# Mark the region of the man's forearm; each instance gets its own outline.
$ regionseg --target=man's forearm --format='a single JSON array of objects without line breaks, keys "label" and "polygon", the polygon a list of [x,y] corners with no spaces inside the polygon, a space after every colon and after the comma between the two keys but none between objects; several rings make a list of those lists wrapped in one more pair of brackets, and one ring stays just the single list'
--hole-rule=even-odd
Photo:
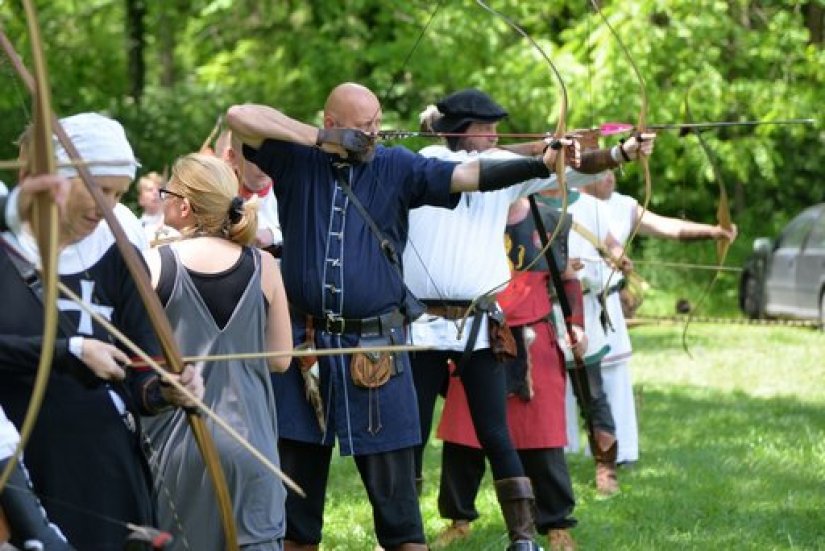
[{"label": "man's forearm", "polygon": [[451,189],[452,193],[470,191],[496,191],[523,182],[537,178],[548,178],[551,172],[540,158],[530,157],[516,157],[511,159],[480,159],[459,164],[453,173]]},{"label": "man's forearm", "polygon": [[583,152],[580,166],[575,169],[579,172],[587,174],[595,174],[610,169],[618,167],[620,163],[613,156],[611,147],[606,149],[591,150]]},{"label": "man's forearm", "polygon": [[315,145],[318,134],[318,128],[293,119],[273,108],[268,106],[253,104],[244,104],[230,107],[226,115],[228,127],[245,143],[256,148],[266,139],[275,139],[310,146]]}]

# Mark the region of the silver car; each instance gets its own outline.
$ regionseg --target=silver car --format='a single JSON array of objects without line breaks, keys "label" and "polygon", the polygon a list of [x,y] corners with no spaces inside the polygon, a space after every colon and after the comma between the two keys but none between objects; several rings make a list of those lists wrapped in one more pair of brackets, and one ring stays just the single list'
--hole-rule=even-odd
[{"label": "silver car", "polygon": [[805,210],[791,221],[783,230],[775,241],[766,237],[757,238],[754,242],[754,250],[744,266],[739,289],[739,302],[741,310],[750,318],[781,317],[816,320],[825,326],[825,202]]}]

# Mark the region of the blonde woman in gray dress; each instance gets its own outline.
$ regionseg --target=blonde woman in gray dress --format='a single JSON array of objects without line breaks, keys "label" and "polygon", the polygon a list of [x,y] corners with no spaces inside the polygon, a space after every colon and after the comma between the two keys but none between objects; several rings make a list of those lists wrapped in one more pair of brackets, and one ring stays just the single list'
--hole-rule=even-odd
[{"label": "blonde woman in gray dress", "polygon": [[[155,285],[184,355],[208,355],[292,350],[291,329],[283,281],[275,258],[251,246],[257,232],[257,205],[254,199],[246,203],[238,195],[238,180],[229,166],[216,157],[193,153],[176,161],[167,185],[160,189],[166,223],[178,230],[184,238],[177,242],[148,251],[146,259]],[[151,420],[149,430],[155,449],[152,466],[156,476],[160,526],[177,533],[176,549],[225,549],[218,511],[201,458],[182,413],[176,412]],[[271,460],[278,465],[276,408],[269,371],[283,371],[289,366],[289,356],[256,360],[224,360],[200,364],[205,384],[205,402]],[[220,430],[212,430],[232,496],[240,546],[246,550],[281,550],[285,527],[285,490],[282,483]]]}]

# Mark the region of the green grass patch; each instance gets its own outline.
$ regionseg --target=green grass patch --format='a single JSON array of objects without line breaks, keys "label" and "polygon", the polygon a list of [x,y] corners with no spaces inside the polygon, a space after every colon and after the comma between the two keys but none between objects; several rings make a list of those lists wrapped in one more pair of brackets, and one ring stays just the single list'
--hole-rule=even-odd
[{"label": "green grass patch", "polygon": [[[642,326],[631,331],[635,351],[632,363],[641,429],[641,460],[635,468],[620,470],[621,493],[610,499],[600,499],[593,488],[593,461],[581,455],[567,456],[576,491],[579,526],[572,531],[581,549],[825,549],[825,366],[821,358],[825,335],[809,329],[695,324],[689,334],[691,358],[682,351],[681,325]],[[370,507],[352,460],[336,457],[331,474],[323,549],[372,550],[375,545]],[[482,517],[474,523],[471,537],[452,548],[472,550],[502,550],[506,544],[505,528],[488,478],[477,501]],[[448,523],[439,517],[436,503],[440,461],[440,442],[432,441],[426,459],[426,482],[422,505],[428,539],[433,539]]]}]

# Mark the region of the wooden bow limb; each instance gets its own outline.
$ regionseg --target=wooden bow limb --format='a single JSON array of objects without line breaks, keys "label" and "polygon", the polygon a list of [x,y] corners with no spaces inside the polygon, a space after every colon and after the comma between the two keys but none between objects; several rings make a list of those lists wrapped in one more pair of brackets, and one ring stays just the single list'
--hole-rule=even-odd
[{"label": "wooden bow limb", "polygon": [[[74,167],[81,166],[122,166],[127,163],[131,162],[131,160],[127,160],[101,160],[97,161],[93,160],[86,160],[55,163],[55,168]],[[0,170],[18,170],[22,168],[27,167],[30,163],[18,160],[4,160],[0,162]]]},{"label": "wooden bow limb", "polygon": [[[169,368],[173,373],[180,373],[184,367],[179,350],[164,310],[151,284],[142,260],[126,236],[109,203],[100,190],[91,173],[49,106],[43,105],[44,120],[51,119],[51,129],[48,140],[51,144],[51,132],[55,134],[71,160],[78,163],[77,171],[113,234],[116,244],[131,275],[158,339]],[[215,445],[201,417],[194,413],[187,413],[187,418],[213,484],[220,512],[227,550],[232,551],[239,550],[231,498]],[[35,91],[35,81],[22,62],[10,42],[2,35],[2,46],[7,53],[15,70],[31,92]],[[51,304],[56,305],[56,292]]]},{"label": "wooden bow limb", "polygon": [[168,376],[168,372],[125,335],[84,301],[69,288],[62,283],[58,282],[59,291],[73,301],[111,334],[142,360],[141,366],[150,368],[158,374],[163,380],[197,404],[199,410],[208,416],[215,423],[291,489],[301,496],[306,497],[305,492],[295,482],[276,466],[216,413],[174,378]]},{"label": "wooden bow limb", "polygon": [[[31,396],[24,419],[20,427],[20,439],[14,453],[10,458],[0,476],[0,492],[8,480],[32,432],[41,408],[50,376],[55,342],[57,335],[57,290],[58,228],[59,224],[58,209],[48,192],[41,192],[35,197],[31,217],[31,225],[37,241],[41,263],[41,277],[43,293],[44,317],[41,351]],[[32,140],[29,155],[29,176],[55,173],[55,162],[52,138],[51,111],[51,98],[45,59],[36,11],[30,0],[23,0],[31,44],[35,78],[30,77],[33,102]],[[16,56],[15,52],[6,48],[7,39],[0,28],[4,49],[14,64]]]},{"label": "wooden bow limb", "polygon": [[[648,101],[645,82],[638,67],[629,51],[618,33],[601,10],[597,0],[590,0],[591,5],[601,18],[615,39],[631,67],[639,85],[640,101],[640,108],[635,128],[640,135],[647,131],[647,123]],[[640,212],[627,240],[625,241],[622,254],[624,255],[639,232],[644,214],[648,209],[652,193],[652,185],[648,160],[639,148],[638,155],[638,162],[641,167],[644,181],[644,196]],[[610,283],[618,268],[614,268],[609,275],[603,291],[602,302],[606,301]]]},{"label": "wooden bow limb", "polygon": [[[559,87],[561,95],[556,129],[552,135],[545,134],[544,138],[565,139],[567,130],[568,95],[566,86],[557,68],[543,48],[520,26],[509,17],[487,5],[483,0],[476,0],[476,4],[489,13],[503,21],[514,31],[528,41],[535,50],[547,64]],[[561,194],[561,215],[549,238],[535,257],[521,271],[529,271],[542,260],[563,227],[563,221],[568,211],[569,203],[569,197],[566,179],[566,161],[565,148],[561,147],[557,152],[555,163],[555,169],[557,184]],[[509,279],[494,287],[475,299],[468,310],[465,319],[477,301],[483,297],[493,295],[506,287],[512,281],[513,275]]]},{"label": "wooden bow limb", "polygon": [[[355,353],[404,352],[419,352],[433,350],[431,346],[405,345],[389,345],[387,346],[336,348],[328,348],[320,349],[310,348],[288,351],[262,352],[251,352],[230,354],[186,356],[181,359],[186,363],[191,363],[236,360],[247,360],[289,357],[295,358],[304,357],[350,355]],[[133,362],[129,367],[146,367],[145,363]],[[155,363],[163,365],[163,361]]]},{"label": "wooden bow limb", "polygon": [[199,152],[214,155],[220,152],[216,152],[212,146],[213,141],[216,139],[221,130],[223,122],[223,115],[218,115],[216,122],[209,134],[200,147]]},{"label": "wooden bow limb", "polygon": [[[719,196],[717,210],[717,222],[719,226],[729,231],[733,228],[732,218],[730,213],[728,196],[721,172],[716,160],[703,136],[698,131],[694,132],[701,147],[709,162],[719,190]],[[688,356],[692,357],[688,346],[687,337],[688,329],[693,315],[704,302],[709,295],[715,283],[718,279],[727,256],[731,241],[727,239],[721,239],[716,241],[717,261],[717,269],[694,307],[689,313],[682,332],[682,343],[683,349]],[[689,104],[690,89],[689,88],[684,99],[685,113],[689,124],[693,119]]]}]

